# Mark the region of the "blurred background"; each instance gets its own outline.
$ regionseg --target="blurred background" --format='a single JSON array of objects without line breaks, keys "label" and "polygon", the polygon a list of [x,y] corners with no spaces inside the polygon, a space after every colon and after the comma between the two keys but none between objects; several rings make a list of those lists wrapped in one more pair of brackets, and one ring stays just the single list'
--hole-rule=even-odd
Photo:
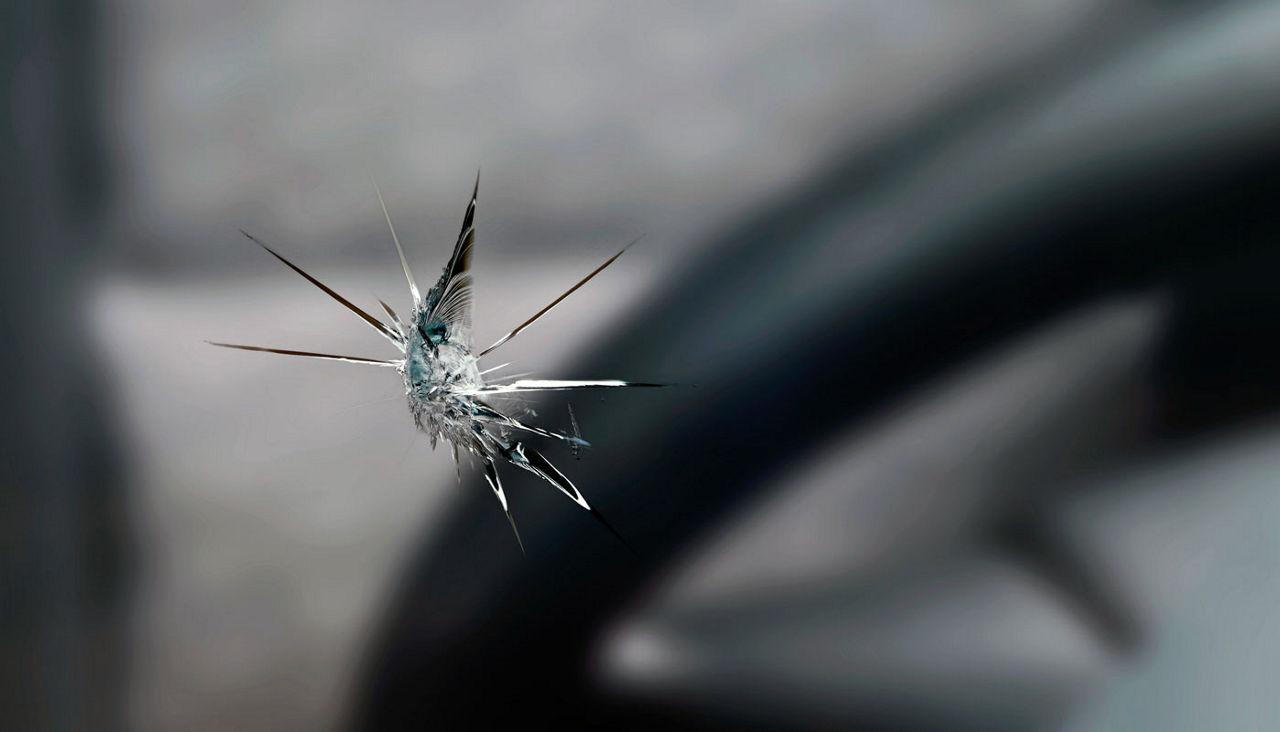
[{"label": "blurred background", "polygon": [[[1280,2],[1167,0],[818,0],[811,2],[196,3],[153,0],[10,0],[0,12],[4,48],[2,338],[0,728],[19,730],[487,729],[496,724],[627,729],[1280,729],[1280,287]],[[413,430],[398,377],[382,370],[209,348],[205,339],[389,358],[387,343],[237,233],[243,227],[363,307],[409,302],[372,182],[377,181],[421,282],[444,266],[477,168],[483,168],[474,263],[476,342],[491,343],[641,233],[644,242],[493,357],[545,378],[624,378],[673,384],[655,392],[561,395],[529,402],[546,426],[568,427],[568,403],[593,447],[581,457],[549,453],[635,549],[630,551],[546,485],[511,474],[508,491],[528,552],[522,556],[483,481]]]}]

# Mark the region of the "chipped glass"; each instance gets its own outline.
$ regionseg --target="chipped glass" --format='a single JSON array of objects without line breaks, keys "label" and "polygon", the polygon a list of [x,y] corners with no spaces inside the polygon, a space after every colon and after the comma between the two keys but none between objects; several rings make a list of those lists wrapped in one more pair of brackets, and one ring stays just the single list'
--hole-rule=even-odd
[{"label": "chipped glass", "polygon": [[403,378],[410,412],[418,429],[429,435],[433,449],[441,439],[450,443],[460,472],[459,451],[475,456],[483,466],[486,481],[501,506],[523,552],[523,545],[499,476],[497,463],[514,464],[553,485],[617,536],[612,526],[592,507],[574,484],[539,451],[525,441],[530,435],[566,442],[575,458],[588,443],[579,434],[576,418],[570,413],[573,434],[565,434],[526,423],[488,402],[487,397],[529,392],[599,388],[649,387],[658,385],[618,380],[573,381],[517,378],[523,374],[486,379],[509,363],[482,369],[479,361],[515,337],[618,259],[634,241],[619,251],[551,302],[478,354],[473,352],[471,328],[472,277],[470,267],[475,237],[474,221],[479,181],[478,174],[456,245],[438,280],[424,296],[419,290],[379,190],[375,190],[405,274],[414,306],[408,318],[402,320],[390,305],[380,300],[389,325],[350,302],[252,235],[240,232],[349,310],[382,335],[402,354],[400,358],[380,359],[286,349],[212,342],[215,346],[397,369]]}]

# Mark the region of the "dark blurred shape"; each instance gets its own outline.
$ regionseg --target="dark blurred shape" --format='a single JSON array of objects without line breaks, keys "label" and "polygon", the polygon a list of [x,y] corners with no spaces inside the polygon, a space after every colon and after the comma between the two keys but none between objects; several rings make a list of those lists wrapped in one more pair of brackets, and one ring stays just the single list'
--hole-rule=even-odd
[{"label": "dark blurred shape", "polygon": [[[1067,600],[1065,607],[1112,654],[1133,647],[1142,632],[1122,590],[1046,531],[1042,515],[1076,475],[1162,449],[1169,432],[1202,436],[1245,417],[1275,412],[1276,299],[1264,285],[1277,231],[1274,209],[1280,193],[1280,14],[1273,3],[1235,3],[1213,7],[1125,5],[1093,25],[1107,31],[1069,39],[1034,63],[957,97],[952,105],[871,150],[855,151],[795,194],[731,230],[580,365],[579,373],[696,383],[697,387],[577,403],[576,416],[596,447],[589,461],[575,464],[574,479],[640,552],[635,560],[599,527],[530,489],[514,503],[529,555],[522,563],[490,498],[478,484],[447,524],[427,538],[408,570],[369,659],[352,726],[370,730],[562,726],[622,729],[735,727],[750,722],[797,729],[852,725],[949,728],[959,724],[942,701],[862,699],[812,717],[804,688],[725,685],[732,691],[775,695],[748,704],[773,710],[767,720],[737,716],[725,707],[658,698],[624,699],[602,692],[589,664],[599,639],[621,614],[663,579],[663,570],[685,549],[763,489],[786,490],[786,480],[828,436],[859,425],[873,431],[885,411],[936,379],[1069,311],[1125,293],[1160,293],[1173,302],[1169,330],[1147,384],[1132,389],[1156,400],[1149,420],[1066,467],[1049,465],[971,520],[970,540],[996,547]],[[773,610],[792,628],[849,616],[866,589],[853,585],[781,598]],[[1011,713],[993,727],[973,713],[973,728],[1022,728],[1047,721]],[[852,630],[833,621],[830,644],[853,638]],[[777,658],[764,653],[743,660],[765,672]],[[1210,396],[1227,383],[1236,397],[1221,405]],[[1097,426],[1086,421],[1077,432],[1087,438]],[[838,689],[844,678],[817,674]],[[887,706],[914,707],[906,717]]]},{"label": "dark blurred shape", "polygon": [[5,409],[0,446],[0,534],[4,542],[0,620],[0,728],[11,730],[119,729],[123,727],[125,636],[125,523],[120,464],[100,360],[85,329],[86,286],[99,240],[106,197],[106,161],[99,141],[96,6],[86,0],[14,1],[0,9],[6,103],[0,118],[0,154],[3,160],[3,262],[0,266],[0,338],[5,352],[0,359],[0,402]]},{"label": "dark blurred shape", "polygon": [[[1277,325],[1280,321],[1280,248],[1274,231],[1234,231],[1237,222],[1224,222],[1224,239],[1258,238],[1258,246],[1238,254],[1228,253],[1212,265],[1180,275],[1176,281],[1178,295],[1157,375],[1162,404],[1161,425],[1171,436],[1190,435],[1227,423],[1266,416],[1280,404],[1280,348],[1277,344]],[[1266,193],[1272,202],[1280,201],[1280,190],[1273,186]]]}]

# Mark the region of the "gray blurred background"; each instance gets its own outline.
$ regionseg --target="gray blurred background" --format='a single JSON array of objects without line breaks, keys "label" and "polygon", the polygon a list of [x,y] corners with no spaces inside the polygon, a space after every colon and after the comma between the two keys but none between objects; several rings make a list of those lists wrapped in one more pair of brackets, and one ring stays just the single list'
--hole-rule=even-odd
[{"label": "gray blurred background", "polygon": [[[285,730],[459,727],[468,704],[491,716],[626,728],[1263,729],[1280,728],[1280,453],[1275,203],[1280,122],[1280,2],[915,0],[668,3],[206,3],[147,0],[15,2],[2,11],[6,75],[4,295],[3,656],[4,729]],[[538,413],[557,425],[571,400],[597,450],[562,466],[638,550],[634,560],[607,546],[570,504],[519,482],[510,495],[531,549],[521,558],[492,499],[413,429],[399,380],[388,371],[211,349],[205,339],[390,358],[385,342],[239,235],[245,228],[363,307],[409,302],[371,182],[377,181],[421,282],[445,263],[476,169],[483,168],[475,261],[477,342],[492,342],[640,233],[645,240],[499,355],[544,378],[629,378],[678,384],[665,392],[538,401]],[[530,695],[480,689],[544,615],[579,620],[554,691],[521,670]],[[592,556],[589,572],[562,560],[576,550]]]}]

